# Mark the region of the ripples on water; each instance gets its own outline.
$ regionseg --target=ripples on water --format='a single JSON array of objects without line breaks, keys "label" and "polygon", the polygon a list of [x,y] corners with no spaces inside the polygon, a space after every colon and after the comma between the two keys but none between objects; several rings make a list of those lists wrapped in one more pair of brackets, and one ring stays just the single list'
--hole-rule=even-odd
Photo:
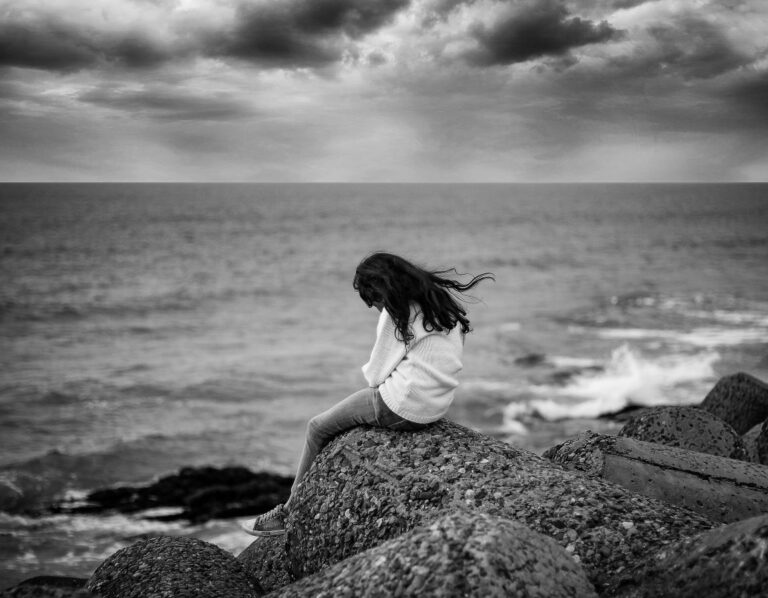
[{"label": "ripples on water", "polygon": [[87,574],[103,556],[142,532],[191,533],[235,550],[248,542],[225,521],[202,528],[165,530],[133,518],[29,518],[19,513],[59,495],[118,482],[141,482],[185,465],[235,463],[289,473],[296,458],[305,420],[363,384],[359,370],[373,342],[376,314],[366,309],[350,287],[354,268],[364,255],[378,249],[393,250],[431,267],[456,266],[460,272],[494,271],[498,281],[475,290],[483,301],[469,306],[475,332],[467,339],[464,379],[451,417],[537,452],[586,427],[614,432],[615,424],[593,418],[632,404],[697,403],[720,375],[742,370],[768,378],[768,186],[757,185],[0,185],[0,330],[3,348],[0,358],[0,479],[7,492],[24,495],[0,517],[4,577],[12,581],[38,573]]}]

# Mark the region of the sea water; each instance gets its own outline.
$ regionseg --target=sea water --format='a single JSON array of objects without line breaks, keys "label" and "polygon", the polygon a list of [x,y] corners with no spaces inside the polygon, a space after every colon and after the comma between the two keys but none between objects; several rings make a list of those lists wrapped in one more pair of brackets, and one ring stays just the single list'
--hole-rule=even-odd
[{"label": "sea water", "polygon": [[306,419],[364,385],[360,370],[374,341],[377,312],[367,309],[351,287],[358,261],[375,250],[390,250],[431,268],[456,268],[459,273],[494,272],[497,281],[476,287],[468,309],[474,331],[467,337],[462,380],[450,418],[536,452],[586,428],[612,433],[619,425],[598,417],[634,405],[697,404],[720,376],[743,370],[768,380],[768,185],[308,185],[0,184],[0,419],[0,588],[37,573],[87,576],[106,555],[149,533],[194,535],[236,552],[250,542],[231,520],[196,526],[153,522],[137,516],[32,516],[29,511],[54,500],[119,482],[142,483],[186,465],[236,464],[290,474],[297,459]]}]

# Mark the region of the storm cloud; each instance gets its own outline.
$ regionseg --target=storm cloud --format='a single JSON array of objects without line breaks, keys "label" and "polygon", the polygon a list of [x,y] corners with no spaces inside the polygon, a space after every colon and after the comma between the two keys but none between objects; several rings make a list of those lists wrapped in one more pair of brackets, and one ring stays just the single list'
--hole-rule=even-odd
[{"label": "storm cloud", "polygon": [[344,38],[357,39],[387,24],[397,12],[408,6],[410,0],[287,0],[289,1],[249,5],[242,5],[238,11],[234,30],[220,42],[220,53],[268,64],[303,66],[319,66],[337,61],[341,58]]},{"label": "storm cloud", "polygon": [[139,32],[111,35],[70,24],[52,17],[22,22],[0,22],[0,66],[11,66],[58,71],[69,71],[106,64],[135,68],[153,67],[167,60],[170,56],[147,39]]},{"label": "storm cloud", "polygon": [[522,10],[516,11],[489,27],[478,25],[473,29],[472,34],[480,46],[467,53],[467,59],[474,64],[484,66],[513,64],[545,56],[565,56],[571,49],[586,45],[606,42],[620,38],[621,33],[605,21],[595,23],[589,20],[571,16],[564,5],[554,2],[545,1],[529,5]]},{"label": "storm cloud", "polygon": [[763,0],[355,0],[99,0],[0,0],[0,176],[12,180],[351,180],[355,181],[664,180],[760,180],[768,177],[768,7]]}]

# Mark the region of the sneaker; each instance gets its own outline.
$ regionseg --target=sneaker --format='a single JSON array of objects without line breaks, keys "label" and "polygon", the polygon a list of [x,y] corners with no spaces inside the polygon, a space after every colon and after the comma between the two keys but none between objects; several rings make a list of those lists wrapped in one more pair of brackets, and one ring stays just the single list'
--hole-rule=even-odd
[{"label": "sneaker", "polygon": [[275,536],[285,534],[284,522],[285,518],[285,512],[284,505],[280,504],[271,510],[255,518],[241,523],[242,529],[247,533],[254,536]]}]

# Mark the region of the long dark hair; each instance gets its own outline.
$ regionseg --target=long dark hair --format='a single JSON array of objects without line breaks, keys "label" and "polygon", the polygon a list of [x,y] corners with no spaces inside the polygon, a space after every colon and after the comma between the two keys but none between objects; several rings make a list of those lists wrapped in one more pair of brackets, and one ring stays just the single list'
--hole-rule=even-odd
[{"label": "long dark hair", "polygon": [[460,276],[454,268],[434,271],[425,270],[398,256],[389,253],[379,252],[371,255],[363,260],[356,269],[353,286],[368,307],[381,302],[394,321],[396,328],[396,337],[408,344],[414,336],[410,328],[410,303],[416,303],[421,310],[425,331],[442,331],[451,330],[459,325],[463,334],[472,331],[466,311],[457,295],[461,295],[486,279],[496,280],[492,274],[487,272],[474,277],[465,284],[444,276],[450,273]]}]

